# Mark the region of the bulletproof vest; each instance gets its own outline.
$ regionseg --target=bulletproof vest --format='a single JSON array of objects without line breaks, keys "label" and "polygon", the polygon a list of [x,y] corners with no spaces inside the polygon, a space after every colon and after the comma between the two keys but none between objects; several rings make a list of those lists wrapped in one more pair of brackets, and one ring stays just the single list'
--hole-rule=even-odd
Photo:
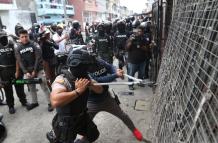
[{"label": "bulletproof vest", "polygon": [[26,67],[34,67],[35,61],[35,48],[36,48],[33,42],[29,42],[28,44],[24,45],[23,45],[20,43],[18,43],[18,51],[21,57],[21,60],[25,68]]},{"label": "bulletproof vest", "polygon": [[[66,116],[70,116],[77,115],[83,112],[87,109],[87,103],[89,91],[88,88],[85,92],[74,100],[67,104],[63,106],[57,108],[57,113],[60,115]],[[65,70],[64,70],[60,76],[63,76],[65,81],[63,81],[67,84],[64,86],[68,85],[67,89],[68,91],[69,92],[74,90],[75,89],[75,85],[73,81],[77,80],[76,79],[69,71]]]},{"label": "bulletproof vest", "polygon": [[16,64],[16,62],[14,52],[14,46],[13,42],[9,40],[8,43],[8,45],[6,46],[4,46],[0,44],[0,65],[9,66],[15,66]]},{"label": "bulletproof vest", "polygon": [[125,33],[117,33],[116,37],[115,35],[116,40],[115,38],[116,42],[116,45],[115,45],[118,50],[125,50],[125,47],[127,39],[127,34]]},{"label": "bulletproof vest", "polygon": [[97,52],[101,54],[109,54],[113,52],[111,51],[113,51],[111,46],[113,45],[110,45],[110,38],[107,36],[97,36],[97,37],[96,41],[98,46],[97,47]]}]

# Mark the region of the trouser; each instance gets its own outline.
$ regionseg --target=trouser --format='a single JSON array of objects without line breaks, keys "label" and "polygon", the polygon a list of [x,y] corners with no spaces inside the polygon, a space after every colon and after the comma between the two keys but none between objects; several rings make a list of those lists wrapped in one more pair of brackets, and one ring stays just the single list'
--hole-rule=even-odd
[{"label": "trouser", "polygon": [[132,121],[128,115],[124,112],[123,111],[119,105],[117,103],[114,98],[111,97],[111,95],[108,95],[105,100],[101,102],[97,102],[89,101],[87,105],[88,109],[88,113],[91,119],[93,119],[97,113],[98,113],[102,111],[108,112],[109,113],[115,116],[124,122],[125,125],[132,131],[134,131],[135,127]]},{"label": "trouser", "polygon": [[119,60],[119,69],[122,69],[124,67],[126,63],[125,64],[126,60],[125,53],[124,51],[119,51],[117,55],[117,59]]},{"label": "trouser", "polygon": [[53,59],[49,60],[44,60],[43,62],[43,66],[45,73],[47,81],[47,84],[51,92],[51,85],[55,79],[55,64],[53,64],[52,65],[51,60],[55,60],[57,59],[54,59],[55,57]]},{"label": "trouser", "polygon": [[[41,70],[37,73],[37,77],[42,79],[42,83],[40,84],[41,88],[43,91],[46,97],[46,99],[50,105],[50,94],[49,89],[47,83],[47,82],[44,71],[42,70]],[[36,84],[29,84],[28,86],[29,88],[30,94],[32,98],[32,103],[38,103],[37,92],[36,88]],[[24,78],[28,79],[28,77],[26,77]]]},{"label": "trouser", "polygon": [[[144,79],[145,69],[146,62],[144,62],[146,61],[142,62],[138,64],[136,64],[128,63],[128,75],[133,76],[134,77],[136,72],[138,71],[138,78],[140,79]],[[128,81],[134,81],[132,79],[128,79]]]},{"label": "trouser", "polygon": [[[5,68],[0,70],[1,81],[2,79],[3,83],[4,81],[9,82],[13,79],[15,79],[15,68],[13,67],[9,68]],[[3,86],[5,93],[7,105],[10,107],[13,107],[14,105],[13,87],[11,84],[10,84],[4,84],[4,88]],[[24,85],[14,85],[16,92],[17,95],[21,103],[23,104],[27,103],[25,91],[24,93]],[[22,79],[23,75],[22,75],[17,79]]]},{"label": "trouser", "polygon": [[54,143],[74,143],[74,141],[76,138],[77,134],[79,134],[87,137],[87,140],[90,142],[94,142],[99,136],[99,132],[96,125],[94,123],[86,112],[84,112],[79,115],[71,116],[63,116],[56,114],[52,122],[53,129],[56,137],[56,142]]},{"label": "trouser", "polygon": [[151,55],[147,56],[146,60],[145,71],[145,75],[144,75],[146,80],[148,77],[149,79],[149,68],[151,56],[149,56]]}]

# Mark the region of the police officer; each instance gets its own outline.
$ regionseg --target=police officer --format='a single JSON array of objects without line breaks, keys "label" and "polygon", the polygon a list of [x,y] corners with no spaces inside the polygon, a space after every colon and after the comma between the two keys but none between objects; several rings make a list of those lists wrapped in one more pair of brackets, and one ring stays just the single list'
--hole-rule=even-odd
[{"label": "police officer", "polygon": [[[14,53],[14,43],[9,39],[4,31],[0,31],[0,77],[2,82],[9,82],[7,85],[7,83],[3,86],[5,91],[6,99],[7,104],[9,108],[9,112],[10,114],[14,114],[15,112],[14,104],[13,89],[11,84],[10,83],[11,80],[17,78],[21,78],[23,77],[22,73],[19,73],[18,65],[16,68],[16,61]],[[23,106],[28,106],[25,93],[24,92],[24,86],[22,85],[15,85],[14,84],[17,95],[18,96],[20,101]],[[17,72],[16,70],[17,67]]]},{"label": "police officer", "polygon": [[[45,74],[42,67],[42,61],[41,50],[38,44],[34,42],[29,40],[28,32],[25,30],[21,30],[19,33],[20,42],[16,44],[16,51],[15,51],[17,62],[19,63],[20,67],[22,70],[26,79],[31,79],[37,77],[42,79],[42,83],[40,85],[46,96],[46,97],[48,104],[48,111],[52,111],[52,110],[49,97],[50,93],[47,85],[47,81],[45,77]],[[35,84],[32,84],[28,85],[32,99],[32,103],[27,108],[27,110],[31,110],[36,107],[39,106],[37,96],[36,86]]]},{"label": "police officer", "polygon": [[72,22],[73,27],[70,32],[70,38],[73,42],[71,43],[78,45],[83,45],[84,43],[84,42],[81,31],[81,27],[79,21],[76,20]]},{"label": "police officer", "polygon": [[[88,100],[87,108],[88,106],[88,112],[92,120],[99,112],[104,111],[105,111],[117,117],[125,123],[125,124],[131,131],[136,138],[137,140],[141,141],[143,137],[140,131],[136,128],[128,115],[120,108],[118,98],[117,99],[112,97],[110,92],[109,91],[109,86],[103,86],[103,92],[101,93],[96,93],[95,91],[91,91]],[[95,61],[93,65],[89,67],[87,71],[88,71],[90,78],[97,82],[101,83],[104,82],[111,82],[115,80],[117,78],[123,78],[123,70],[117,69],[117,70],[110,64],[109,64],[101,59],[95,58],[94,59]],[[86,139],[82,139],[83,142]]]},{"label": "police officer", "polygon": [[100,23],[97,28],[98,32],[97,37],[96,35],[95,42],[96,42],[95,45],[96,52],[99,57],[107,62],[112,64],[113,62],[113,46],[112,39],[105,33],[104,24],[105,23]]},{"label": "police officer", "polygon": [[122,69],[126,62],[126,54],[127,56],[125,49],[126,42],[128,38],[127,36],[126,29],[126,25],[124,21],[123,20],[119,20],[121,21],[118,21],[117,26],[117,30],[118,30],[115,35],[114,37],[114,41],[115,55],[119,61],[119,68]]},{"label": "police officer", "polygon": [[93,65],[93,59],[87,52],[80,50],[72,51],[68,54],[67,64],[70,70],[63,71],[63,74],[57,76],[52,86],[51,101],[52,105],[57,109],[57,113],[52,121],[53,131],[47,133],[48,140],[52,143],[71,143],[75,140],[77,133],[87,137],[88,142],[94,142],[98,138],[99,134],[96,126],[89,117],[87,113],[87,102],[89,91],[93,91],[100,94],[104,89],[100,86],[92,86],[92,82],[89,79],[87,72],[88,67]]}]

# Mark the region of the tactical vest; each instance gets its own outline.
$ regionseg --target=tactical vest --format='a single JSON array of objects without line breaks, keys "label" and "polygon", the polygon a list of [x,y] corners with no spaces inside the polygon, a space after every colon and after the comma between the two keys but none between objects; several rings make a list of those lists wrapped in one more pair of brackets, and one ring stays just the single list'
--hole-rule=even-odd
[{"label": "tactical vest", "polygon": [[14,45],[12,41],[8,41],[8,45],[6,46],[4,46],[0,44],[0,65],[7,66],[15,66],[16,64],[16,62],[14,52]]},{"label": "tactical vest", "polygon": [[115,38],[116,41],[116,45],[115,45],[118,51],[119,50],[125,50],[125,47],[127,39],[127,34],[125,33],[119,33],[115,36],[116,40]]},{"label": "tactical vest", "polygon": [[[58,107],[57,110],[58,115],[63,116],[75,116],[80,114],[85,111],[86,111],[87,107],[87,103],[89,91],[88,89],[77,98],[71,102],[61,107]],[[64,83],[67,88],[68,92],[73,91],[75,89],[75,85],[73,81],[77,80],[76,79],[70,72],[66,70],[66,71],[61,72],[64,74],[59,75],[64,77]]]},{"label": "tactical vest", "polygon": [[35,61],[35,48],[36,48],[33,42],[31,42],[25,45],[20,44],[22,43],[18,43],[18,51],[21,57],[21,60],[25,68],[26,67],[34,67]]},{"label": "tactical vest", "polygon": [[96,48],[98,56],[102,59],[108,62],[108,63],[112,63],[113,59],[112,60],[113,54],[113,52],[112,45],[109,44],[111,44],[109,40],[110,40],[108,36],[102,36],[104,37],[100,36],[97,36],[96,42],[97,46],[97,48]]}]

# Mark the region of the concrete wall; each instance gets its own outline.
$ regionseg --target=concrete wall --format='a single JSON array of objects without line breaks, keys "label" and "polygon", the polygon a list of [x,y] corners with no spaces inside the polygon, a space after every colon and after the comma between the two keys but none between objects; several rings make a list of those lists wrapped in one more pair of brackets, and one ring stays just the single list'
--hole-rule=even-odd
[{"label": "concrete wall", "polygon": [[14,28],[17,23],[19,23],[24,26],[25,29],[27,29],[31,27],[32,25],[30,14],[30,11],[15,10],[11,10],[9,11],[0,11],[0,15],[2,20],[3,25],[6,25],[7,27],[6,31],[10,33],[14,33]]},{"label": "concrete wall", "polygon": [[69,4],[75,5],[74,6],[75,15],[71,18],[78,20],[80,23],[83,23],[83,15],[84,5],[84,1],[82,0],[69,0]]}]

